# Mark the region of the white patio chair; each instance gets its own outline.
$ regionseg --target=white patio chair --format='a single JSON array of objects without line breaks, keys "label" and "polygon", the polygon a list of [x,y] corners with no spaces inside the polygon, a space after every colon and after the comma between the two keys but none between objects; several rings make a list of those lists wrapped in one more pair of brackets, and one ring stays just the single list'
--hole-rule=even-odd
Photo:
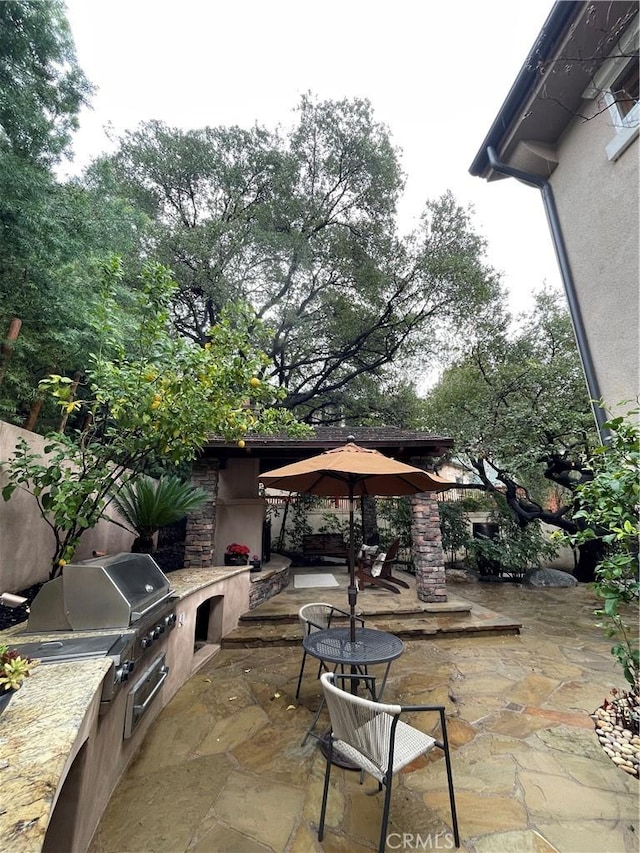
[{"label": "white patio chair", "polygon": [[[393,775],[420,756],[437,746],[444,751],[455,847],[460,845],[444,706],[429,706],[423,705],[403,706],[379,703],[359,697],[338,687],[335,682],[352,678],[328,672],[321,675],[322,686],[331,721],[331,732],[328,745],[322,805],[317,838],[322,842],[332,760],[334,750],[377,779],[380,789],[386,787],[378,852],[384,853],[389,815]],[[430,711],[439,713],[442,736],[442,742],[399,720],[402,712]]]},{"label": "white patio chair", "polygon": [[[298,615],[303,637],[315,631],[329,629],[335,613],[350,619],[350,613],[325,602],[316,602],[305,605],[299,610]],[[303,654],[295,697],[298,699],[306,660],[307,652],[303,649]],[[326,669],[324,662],[320,661],[317,678],[321,676],[322,668]],[[363,618],[356,617],[357,621],[364,627]]]}]

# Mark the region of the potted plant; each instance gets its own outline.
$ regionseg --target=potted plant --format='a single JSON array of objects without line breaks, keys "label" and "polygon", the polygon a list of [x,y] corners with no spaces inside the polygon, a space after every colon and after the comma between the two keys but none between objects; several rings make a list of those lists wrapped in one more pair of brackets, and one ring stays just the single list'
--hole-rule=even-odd
[{"label": "potted plant", "polygon": [[251,567],[250,572],[257,572],[261,571],[261,562],[260,557],[255,553],[250,560]]},{"label": "potted plant", "polygon": [[11,650],[6,643],[0,643],[0,714],[2,713],[15,693],[22,685],[25,678],[29,676],[31,670],[37,662],[27,657],[23,657],[15,650]]},{"label": "potted plant", "polygon": [[235,543],[228,545],[224,557],[224,564],[229,566],[240,565],[247,565],[250,553],[250,549],[246,545]]}]

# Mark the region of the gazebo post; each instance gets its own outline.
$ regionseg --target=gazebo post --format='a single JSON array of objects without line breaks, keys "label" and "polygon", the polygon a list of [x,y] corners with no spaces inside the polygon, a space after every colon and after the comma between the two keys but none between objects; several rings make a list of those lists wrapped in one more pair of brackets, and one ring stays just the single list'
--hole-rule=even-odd
[{"label": "gazebo post", "polygon": [[[434,603],[447,601],[446,580],[438,503],[435,492],[423,492],[411,496],[411,533],[414,561],[416,572],[416,590],[419,600]],[[428,457],[413,457],[410,461],[414,465],[428,471],[431,461]]]}]

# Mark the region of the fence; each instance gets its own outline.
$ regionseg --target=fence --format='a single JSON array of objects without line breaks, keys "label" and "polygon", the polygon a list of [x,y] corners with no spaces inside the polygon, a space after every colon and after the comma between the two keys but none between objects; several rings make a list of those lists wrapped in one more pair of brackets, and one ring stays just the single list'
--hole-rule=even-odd
[{"label": "fence", "polygon": [[[347,497],[314,497],[314,511],[321,512],[332,512],[348,514],[349,510],[349,501]],[[288,505],[294,505],[299,498],[299,495],[266,495],[267,505],[277,510],[283,509]],[[449,500],[456,501],[462,499],[465,494],[464,490],[455,489],[448,492],[437,493],[436,497],[438,501]],[[397,498],[377,497],[375,501],[379,504],[385,501],[393,501]]]}]

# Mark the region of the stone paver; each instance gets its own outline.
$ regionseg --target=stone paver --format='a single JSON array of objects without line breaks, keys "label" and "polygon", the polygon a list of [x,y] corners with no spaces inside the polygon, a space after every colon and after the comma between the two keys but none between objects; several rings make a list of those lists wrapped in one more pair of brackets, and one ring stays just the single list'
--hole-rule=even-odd
[{"label": "stone paver", "polygon": [[[463,850],[471,853],[632,853],[638,846],[638,782],[617,768],[600,748],[589,715],[612,687],[624,687],[609,650],[610,642],[594,624],[595,597],[587,588],[531,590],[514,584],[456,585],[455,596],[503,615],[506,621],[522,623],[521,636],[448,636],[406,641],[406,651],[392,666],[385,700],[446,704]],[[364,853],[376,848],[383,799],[369,777],[361,787],[357,773],[333,768],[324,842],[316,838],[325,762],[311,737],[303,748],[300,743],[321,696],[313,667],[306,672],[299,702],[294,697],[301,655],[299,646],[224,649],[186,684],[153,725],[141,751],[114,794],[92,844],[91,853],[150,851],[156,853]],[[400,773],[394,786],[389,832],[394,834],[387,849],[451,849],[450,820],[444,763],[433,754]],[[418,714],[413,722],[429,732],[434,722]],[[320,732],[329,722],[324,710],[317,725]],[[324,590],[311,590],[309,600],[324,598]],[[384,594],[395,608],[399,596]],[[291,607],[280,601],[283,615]]]},{"label": "stone paver", "polygon": [[229,777],[214,805],[213,814],[228,825],[232,826],[244,834],[274,850],[283,850],[298,820],[304,801],[304,790],[300,787],[280,783],[272,781],[266,786],[264,775],[258,776],[242,772],[233,772]]},{"label": "stone paver", "polygon": [[496,833],[479,839],[475,845],[476,853],[558,853],[557,849],[537,832],[529,830],[515,832]]}]

